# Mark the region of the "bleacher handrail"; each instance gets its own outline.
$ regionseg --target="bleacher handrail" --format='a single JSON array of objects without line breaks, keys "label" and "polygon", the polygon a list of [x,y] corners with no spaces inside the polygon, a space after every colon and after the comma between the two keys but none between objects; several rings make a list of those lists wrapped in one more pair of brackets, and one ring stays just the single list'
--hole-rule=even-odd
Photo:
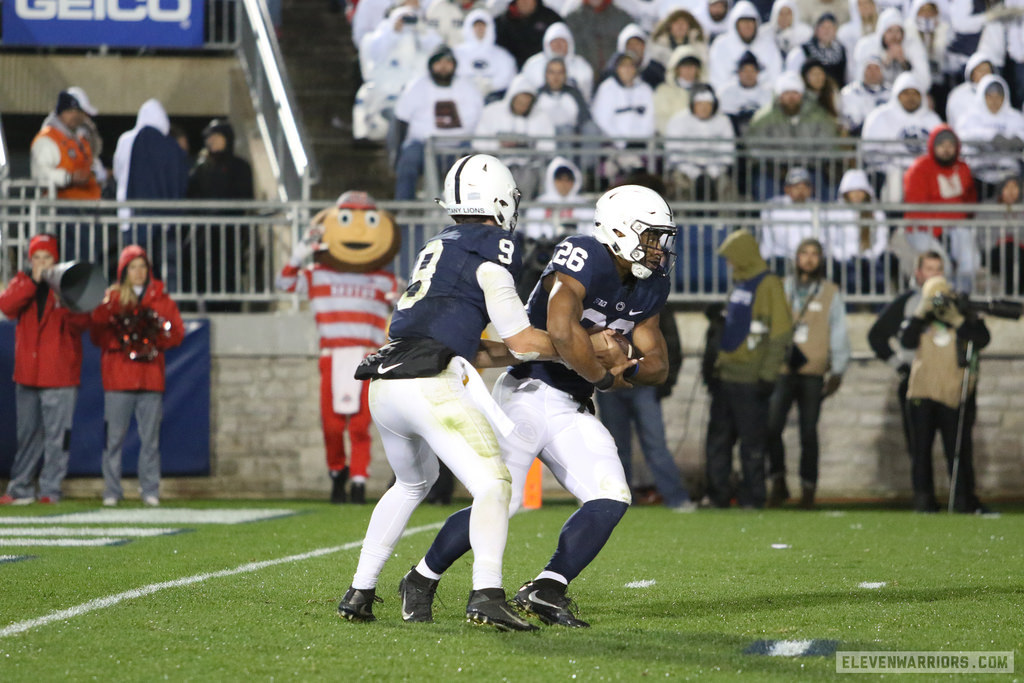
[{"label": "bleacher handrail", "polygon": [[294,93],[284,67],[284,62],[265,2],[258,0],[241,0],[244,14],[239,31],[237,55],[245,73],[262,137],[268,147],[268,155],[277,181],[281,200],[309,200],[311,187],[318,179],[318,171],[312,150],[308,148]]}]

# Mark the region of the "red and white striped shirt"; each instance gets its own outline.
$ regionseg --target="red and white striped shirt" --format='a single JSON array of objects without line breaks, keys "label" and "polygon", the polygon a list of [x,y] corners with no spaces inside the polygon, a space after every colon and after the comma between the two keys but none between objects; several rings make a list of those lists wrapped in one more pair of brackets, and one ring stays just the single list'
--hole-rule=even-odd
[{"label": "red and white striped shirt", "polygon": [[343,273],[318,264],[305,268],[285,265],[275,283],[281,290],[308,294],[316,320],[321,349],[360,346],[377,348],[385,343],[387,321],[393,303],[398,295],[398,283],[393,274],[385,271],[375,271],[367,273]]}]

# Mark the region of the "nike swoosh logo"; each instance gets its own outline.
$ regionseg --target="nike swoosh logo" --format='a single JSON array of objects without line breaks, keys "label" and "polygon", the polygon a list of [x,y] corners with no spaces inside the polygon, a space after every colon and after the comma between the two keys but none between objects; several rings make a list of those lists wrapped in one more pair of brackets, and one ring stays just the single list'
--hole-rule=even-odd
[{"label": "nike swoosh logo", "polygon": [[377,370],[378,374],[382,375],[399,366],[404,364],[400,362],[389,366],[378,366]]},{"label": "nike swoosh logo", "polygon": [[637,310],[635,311],[631,309],[630,309],[628,315],[633,316],[638,315],[644,312],[644,309]]},{"label": "nike swoosh logo", "polygon": [[538,597],[538,591],[534,590],[529,594],[528,599],[531,602],[550,607],[556,609],[561,609],[560,606],[553,604],[542,599]]},{"label": "nike swoosh logo", "polygon": [[404,621],[408,621],[410,619],[414,616],[413,612],[407,611],[405,602],[403,599],[402,610],[402,616]]}]

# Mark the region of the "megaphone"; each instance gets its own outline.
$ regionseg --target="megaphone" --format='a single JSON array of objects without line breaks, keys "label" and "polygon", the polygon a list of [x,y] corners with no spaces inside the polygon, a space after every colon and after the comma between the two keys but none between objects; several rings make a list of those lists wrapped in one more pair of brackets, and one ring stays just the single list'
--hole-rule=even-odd
[{"label": "megaphone", "polygon": [[65,306],[76,313],[88,313],[101,303],[106,291],[106,282],[99,266],[86,262],[68,261],[54,265],[43,272],[42,279],[46,281]]}]

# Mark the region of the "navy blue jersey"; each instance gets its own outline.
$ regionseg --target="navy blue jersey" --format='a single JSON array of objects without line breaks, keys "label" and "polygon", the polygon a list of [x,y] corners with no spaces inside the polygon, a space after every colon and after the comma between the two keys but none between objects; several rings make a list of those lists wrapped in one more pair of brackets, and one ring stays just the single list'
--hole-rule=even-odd
[{"label": "navy blue jersey", "polygon": [[[605,246],[590,236],[575,235],[568,237],[559,243],[539,282],[532,293],[527,307],[531,323],[535,328],[547,330],[547,313],[549,293],[543,288],[543,278],[554,272],[564,273],[580,282],[586,291],[583,301],[584,309],[580,323],[586,329],[612,329],[630,338],[636,324],[659,313],[667,300],[670,286],[669,278],[656,274],[647,279],[630,279],[629,284],[623,284],[617,271],[614,259]],[[594,385],[564,365],[556,362],[530,362],[514,367],[510,373],[519,378],[534,377],[576,397],[590,397]]]},{"label": "navy blue jersey", "polygon": [[429,338],[444,344],[461,356],[471,360],[479,346],[482,332],[489,322],[483,290],[479,286],[476,276],[477,269],[484,262],[493,262],[507,269],[515,276],[521,267],[521,258],[509,233],[498,226],[470,223],[450,226],[428,241],[420,251],[406,290],[396,305],[389,331],[390,339],[415,338]]}]

